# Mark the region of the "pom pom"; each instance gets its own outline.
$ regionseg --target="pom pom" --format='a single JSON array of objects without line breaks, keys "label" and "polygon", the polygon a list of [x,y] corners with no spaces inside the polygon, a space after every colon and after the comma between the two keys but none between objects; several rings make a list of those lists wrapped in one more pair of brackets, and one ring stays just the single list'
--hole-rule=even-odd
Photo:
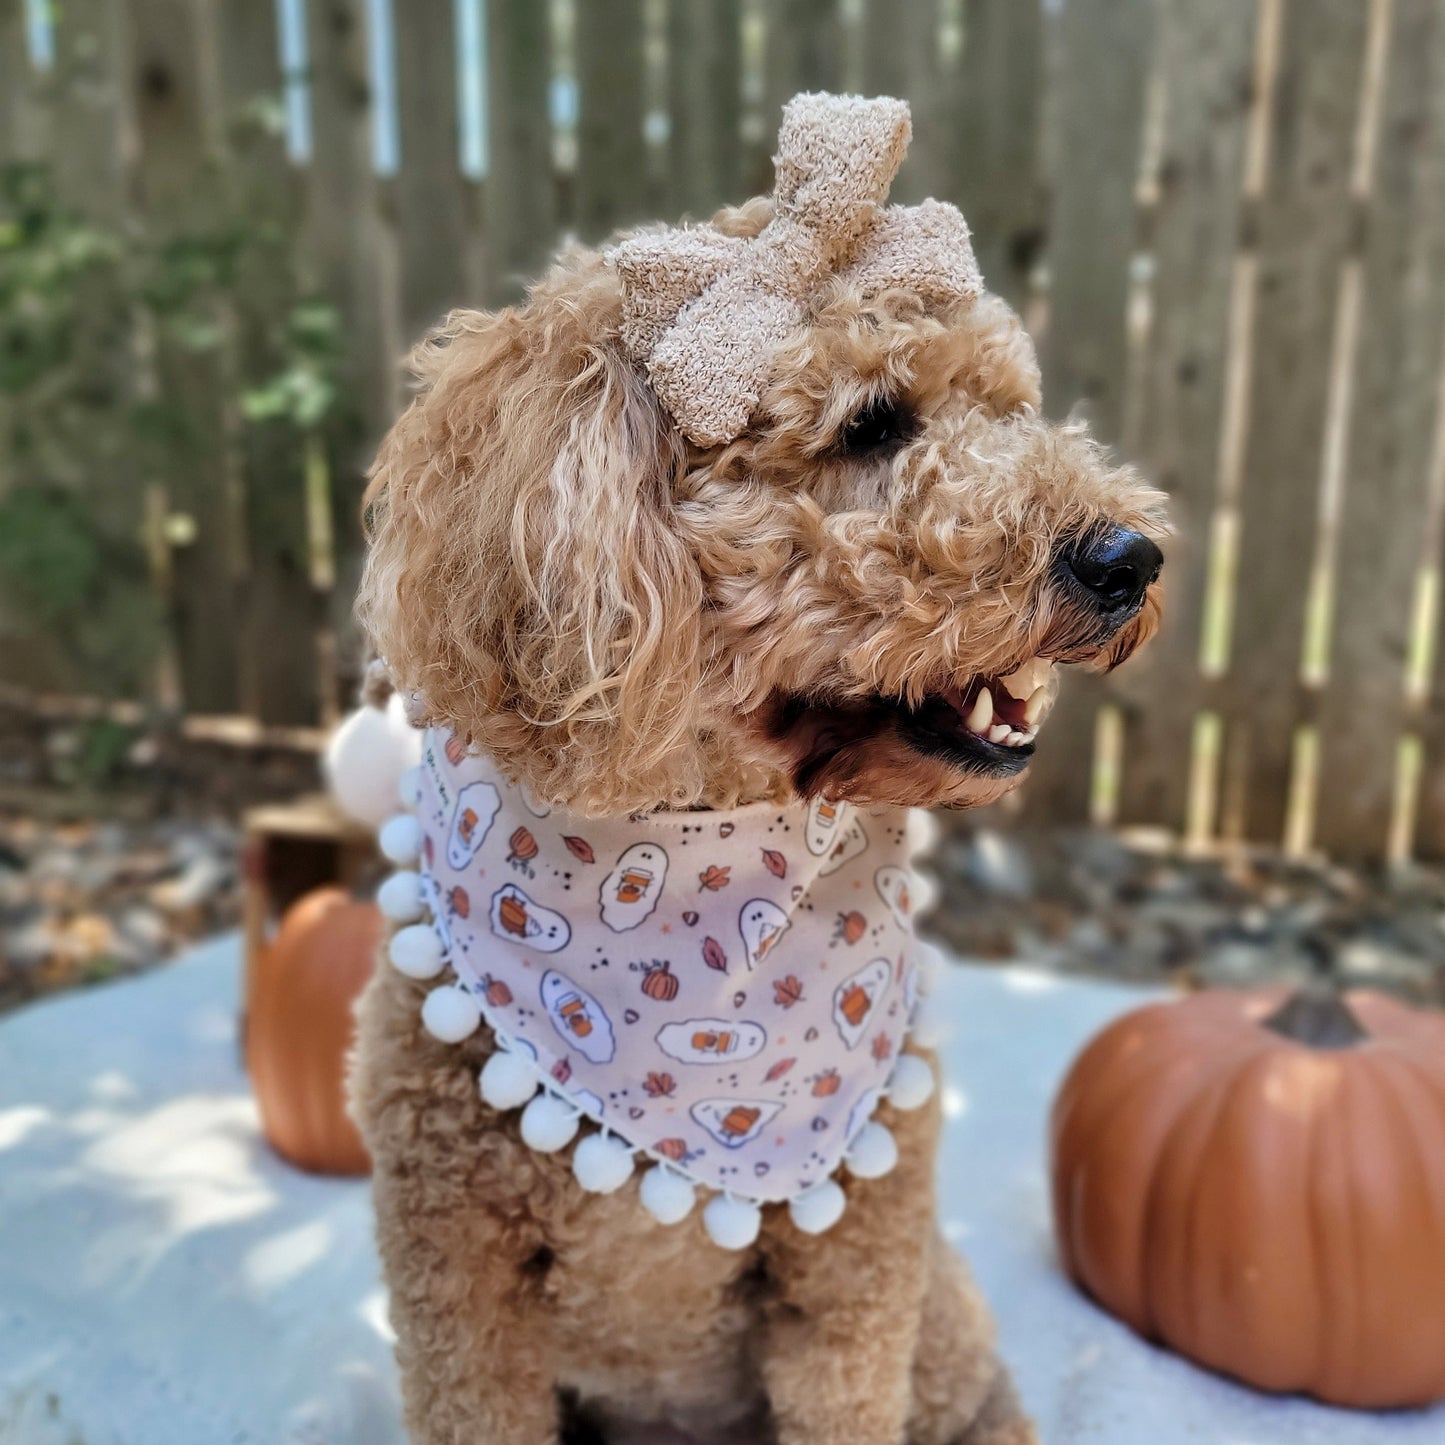
[{"label": "pom pom", "polygon": [[912,916],[915,920],[931,912],[937,904],[940,893],[940,886],[936,877],[930,870],[915,868],[911,873]]},{"label": "pom pom", "polygon": [[378,890],[376,900],[383,915],[392,921],[405,924],[415,922],[423,916],[426,906],[421,877],[416,871],[404,870],[392,875],[384,881]]},{"label": "pom pom", "polygon": [[927,995],[935,991],[941,979],[945,967],[943,957],[938,949],[927,943],[919,943],[916,947],[914,967],[920,994]]},{"label": "pom pom", "polygon": [[901,1054],[897,1060],[887,1090],[888,1100],[899,1110],[907,1111],[919,1108],[932,1096],[935,1086],[933,1071],[925,1060],[915,1055]]},{"label": "pom pom", "polygon": [[724,1195],[717,1195],[706,1206],[703,1213],[704,1226],[711,1239],[722,1249],[739,1250],[748,1247],[756,1240],[761,1227],[761,1211],[756,1205]]},{"label": "pom pom", "polygon": [[926,857],[934,851],[940,839],[941,830],[934,813],[924,808],[909,808],[906,828],[906,838],[911,854],[915,857]]},{"label": "pom pom", "polygon": [[606,1194],[614,1193],[624,1185],[634,1172],[634,1161],[631,1149],[620,1139],[595,1132],[583,1139],[574,1152],[572,1164],[574,1176],[581,1187],[588,1192]]},{"label": "pom pom", "polygon": [[429,923],[416,923],[400,929],[391,939],[388,945],[389,958],[394,967],[405,976],[419,980],[435,978],[444,966],[444,953],[441,939]]},{"label": "pom pom", "polygon": [[792,1200],[788,1212],[795,1227],[809,1235],[821,1234],[831,1228],[842,1216],[846,1207],[846,1196],[840,1185],[832,1179],[827,1179]]},{"label": "pom pom", "polygon": [[380,850],[388,860],[402,867],[409,867],[418,861],[421,847],[421,827],[417,818],[408,812],[390,818],[381,828],[378,838]]},{"label": "pom pom", "polygon": [[409,726],[400,696],[394,694],[384,709],[364,705],[346,717],[331,736],[323,758],[323,771],[329,790],[341,808],[352,817],[375,828],[380,826],[394,810],[401,774],[419,762],[421,754],[421,734]]},{"label": "pom pom", "polygon": [[443,1043],[459,1043],[475,1032],[481,1022],[481,1012],[476,1000],[464,990],[454,985],[444,985],[430,991],[422,1005],[422,1022],[428,1032]]},{"label": "pom pom", "polygon": [[909,1039],[919,1047],[927,1049],[936,1049],[945,1042],[949,1032],[947,1022],[940,1009],[932,998],[923,998],[915,1010],[908,1035]]},{"label": "pom pom", "polygon": [[885,1125],[871,1121],[861,1129],[849,1147],[846,1157],[848,1170],[858,1178],[871,1179],[882,1177],[892,1171],[898,1160],[898,1151],[895,1138]]},{"label": "pom pom", "polygon": [[564,1148],[576,1135],[580,1122],[580,1115],[576,1109],[557,1097],[544,1093],[532,1099],[523,1112],[521,1118],[521,1132],[523,1140],[530,1148],[543,1153],[552,1153]]},{"label": "pom pom", "polygon": [[479,1088],[482,1099],[494,1109],[505,1111],[519,1108],[533,1098],[539,1087],[539,1079],[534,1065],[519,1053],[500,1050],[488,1058],[479,1075]]},{"label": "pom pom", "polygon": [[695,1204],[696,1192],[692,1183],[674,1170],[659,1164],[643,1175],[639,1190],[642,1206],[660,1223],[667,1225],[678,1223],[691,1212]]},{"label": "pom pom", "polygon": [[422,768],[418,765],[407,769],[401,776],[398,783],[397,796],[403,808],[414,811],[420,804],[422,793]]}]

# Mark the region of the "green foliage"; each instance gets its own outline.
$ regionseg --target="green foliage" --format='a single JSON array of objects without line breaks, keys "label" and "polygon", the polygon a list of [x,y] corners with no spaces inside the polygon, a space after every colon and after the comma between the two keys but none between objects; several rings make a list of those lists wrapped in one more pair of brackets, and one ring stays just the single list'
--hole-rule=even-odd
[{"label": "green foliage", "polygon": [[[205,224],[181,234],[154,236],[141,225],[99,225],[60,204],[48,170],[31,164],[0,164],[0,651],[40,660],[41,675],[24,677],[37,686],[90,693],[144,695],[166,632],[165,606],[152,575],[156,546],[183,540],[195,522],[187,516],[156,517],[148,497],[186,494],[218,474],[207,455],[226,442],[227,428],[264,429],[271,454],[289,445],[299,464],[304,438],[326,427],[337,406],[341,340],[334,308],[296,295],[287,232],[220,186],[197,211]],[[261,315],[237,315],[243,279],[261,276],[268,287]],[[261,134],[275,123],[263,97],[239,122]]]}]

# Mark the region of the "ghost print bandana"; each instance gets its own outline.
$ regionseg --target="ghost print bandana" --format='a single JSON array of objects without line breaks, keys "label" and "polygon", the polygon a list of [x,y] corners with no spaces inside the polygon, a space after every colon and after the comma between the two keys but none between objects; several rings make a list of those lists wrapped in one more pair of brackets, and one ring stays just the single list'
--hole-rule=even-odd
[{"label": "ghost print bandana", "polygon": [[826,802],[589,820],[540,805],[444,732],[427,732],[414,795],[419,831],[420,887],[453,979],[443,991],[465,993],[496,1033],[502,1050],[524,1061],[549,1093],[617,1138],[690,1180],[752,1204],[797,1199],[836,1171],[890,1087],[917,997],[906,809],[860,810]]}]

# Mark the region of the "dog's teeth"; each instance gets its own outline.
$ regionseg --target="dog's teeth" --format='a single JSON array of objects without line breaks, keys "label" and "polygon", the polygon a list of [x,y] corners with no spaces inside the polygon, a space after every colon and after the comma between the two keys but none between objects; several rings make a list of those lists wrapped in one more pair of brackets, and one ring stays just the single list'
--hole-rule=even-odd
[{"label": "dog's teeth", "polygon": [[1046,684],[1037,687],[1028,697],[1024,711],[1024,722],[1026,727],[1031,729],[1036,728],[1047,702],[1048,689]]},{"label": "dog's teeth", "polygon": [[965,726],[972,732],[982,735],[986,733],[993,716],[993,699],[988,687],[982,687],[974,704],[965,719]]},{"label": "dog's teeth", "polygon": [[1009,737],[1012,731],[1006,723],[1000,723],[993,726],[988,733],[988,741],[997,744],[1001,744]]},{"label": "dog's teeth", "polygon": [[1011,730],[1006,740],[1007,745],[1017,747],[1026,741],[1026,737],[1024,733],[1018,730]]}]

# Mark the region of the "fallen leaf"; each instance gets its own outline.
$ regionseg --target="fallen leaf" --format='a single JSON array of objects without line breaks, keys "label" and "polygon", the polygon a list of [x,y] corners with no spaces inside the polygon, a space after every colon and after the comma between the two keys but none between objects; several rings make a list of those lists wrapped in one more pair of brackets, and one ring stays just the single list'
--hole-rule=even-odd
[{"label": "fallen leaf", "polygon": [[564,835],[563,840],[570,852],[582,862],[590,864],[595,862],[595,854],[590,844],[584,839],[579,836],[568,836]]},{"label": "fallen leaf", "polygon": [[767,1072],[765,1076],[765,1082],[772,1082],[782,1077],[789,1072],[796,1062],[796,1058],[786,1058],[773,1065]]},{"label": "fallen leaf", "polygon": [[702,955],[707,966],[712,969],[723,972],[727,972],[727,957],[722,947],[715,938],[708,936],[702,946]]},{"label": "fallen leaf", "polygon": [[730,867],[721,867],[714,865],[699,873],[700,883],[700,891],[704,889],[712,891],[717,891],[726,886],[730,880]]},{"label": "fallen leaf", "polygon": [[775,1003],[788,1010],[803,999],[803,985],[796,976],[790,974],[774,982]]},{"label": "fallen leaf", "polygon": [[786,877],[787,866],[786,859],[782,853],[773,849],[764,849],[761,854],[765,865],[774,876],[780,879]]}]

